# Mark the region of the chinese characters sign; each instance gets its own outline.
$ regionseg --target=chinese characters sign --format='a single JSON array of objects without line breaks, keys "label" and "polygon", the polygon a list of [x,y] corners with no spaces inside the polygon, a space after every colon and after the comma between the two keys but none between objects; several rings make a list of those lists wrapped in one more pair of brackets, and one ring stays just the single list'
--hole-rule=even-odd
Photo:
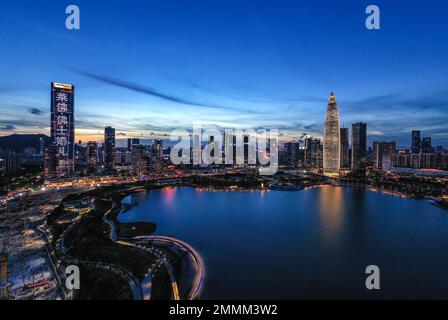
[{"label": "chinese characters sign", "polygon": [[52,116],[51,131],[52,141],[56,147],[57,152],[56,155],[61,161],[65,161],[68,166],[73,162],[74,152],[74,87],[68,84],[52,83],[51,94],[51,110]]}]

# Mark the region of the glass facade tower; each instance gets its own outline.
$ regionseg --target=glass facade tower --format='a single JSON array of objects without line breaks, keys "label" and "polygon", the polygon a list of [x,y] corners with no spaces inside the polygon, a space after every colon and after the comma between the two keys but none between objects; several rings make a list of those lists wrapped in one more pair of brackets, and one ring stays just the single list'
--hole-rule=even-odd
[{"label": "glass facade tower", "polygon": [[323,148],[323,166],[324,174],[328,176],[339,176],[340,162],[341,159],[340,154],[340,136],[339,113],[339,108],[333,91],[330,96],[327,108],[325,127],[324,135]]}]

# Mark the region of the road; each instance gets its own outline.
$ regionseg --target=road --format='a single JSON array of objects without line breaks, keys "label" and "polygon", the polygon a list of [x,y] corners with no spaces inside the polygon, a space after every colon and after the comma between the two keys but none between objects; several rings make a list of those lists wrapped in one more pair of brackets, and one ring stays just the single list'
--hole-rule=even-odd
[{"label": "road", "polygon": [[[134,237],[130,240],[135,240],[154,241],[173,245],[176,245],[181,248],[189,254],[194,262],[195,266],[196,275],[193,287],[189,294],[188,299],[192,300],[198,297],[200,292],[205,274],[205,269],[203,261],[199,253],[195,249],[185,242],[173,237],[165,236],[154,236],[140,236]],[[139,247],[145,251],[147,248],[133,244],[127,241],[119,240],[117,241],[118,237],[116,231],[115,223],[108,218],[108,216],[116,206],[115,202],[111,209],[103,216],[103,220],[111,227],[110,236],[111,240],[121,244]],[[163,256],[162,260],[167,268],[169,274],[173,292],[173,300],[179,300],[179,296],[177,282],[175,279],[174,273],[171,265],[167,259]]]},{"label": "road", "polygon": [[174,244],[180,247],[184,250],[188,252],[193,259],[195,266],[196,273],[195,282],[191,291],[189,295],[189,300],[193,300],[193,299],[197,298],[200,292],[205,275],[205,271],[204,264],[201,257],[198,252],[187,243],[176,238],[165,236],[139,236],[132,239],[137,240],[156,241],[170,244]]},{"label": "road", "polygon": [[138,279],[131,273],[123,270],[119,267],[115,265],[96,261],[81,260],[68,255],[64,244],[65,236],[79,223],[81,219],[81,215],[79,215],[75,222],[70,225],[60,236],[56,243],[56,249],[60,252],[61,256],[61,260],[66,264],[83,265],[88,267],[92,267],[110,271],[127,280],[135,300],[143,300],[143,294],[141,288],[140,288]]}]

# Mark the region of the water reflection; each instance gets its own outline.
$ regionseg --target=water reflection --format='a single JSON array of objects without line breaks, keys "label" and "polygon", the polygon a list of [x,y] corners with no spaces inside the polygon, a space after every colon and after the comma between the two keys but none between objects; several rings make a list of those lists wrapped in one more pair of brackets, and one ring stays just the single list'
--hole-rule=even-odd
[{"label": "water reflection", "polygon": [[176,188],[174,187],[168,187],[163,189],[162,190],[162,195],[163,203],[168,206],[172,206],[175,205],[174,199],[175,199]]},{"label": "water reflection", "polygon": [[[207,274],[201,299],[344,298],[448,298],[448,256],[446,252],[448,241],[448,213],[426,201],[402,198],[362,189],[326,186],[321,188],[310,188],[297,192],[242,192],[210,191],[185,188],[153,190],[138,200],[139,204],[128,212],[118,215],[121,222],[144,221],[157,223],[157,235],[170,235],[187,242],[200,252],[206,262]],[[370,264],[380,265],[383,288],[374,295],[365,289],[365,267]]]},{"label": "water reflection", "polygon": [[319,195],[318,199],[319,203],[319,210],[318,210],[324,236],[328,241],[338,236],[340,233],[343,220],[344,205],[342,188],[338,187],[328,186],[323,186],[319,191]]}]

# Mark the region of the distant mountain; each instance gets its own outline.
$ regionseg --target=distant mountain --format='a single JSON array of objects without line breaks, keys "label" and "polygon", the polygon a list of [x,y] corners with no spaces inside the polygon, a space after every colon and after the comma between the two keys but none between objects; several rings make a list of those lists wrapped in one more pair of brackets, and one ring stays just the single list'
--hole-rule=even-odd
[{"label": "distant mountain", "polygon": [[20,152],[24,149],[28,147],[32,147],[39,151],[40,145],[40,138],[44,139],[45,146],[50,143],[50,137],[42,134],[14,134],[12,135],[0,137],[0,149],[6,150],[10,150]]}]

